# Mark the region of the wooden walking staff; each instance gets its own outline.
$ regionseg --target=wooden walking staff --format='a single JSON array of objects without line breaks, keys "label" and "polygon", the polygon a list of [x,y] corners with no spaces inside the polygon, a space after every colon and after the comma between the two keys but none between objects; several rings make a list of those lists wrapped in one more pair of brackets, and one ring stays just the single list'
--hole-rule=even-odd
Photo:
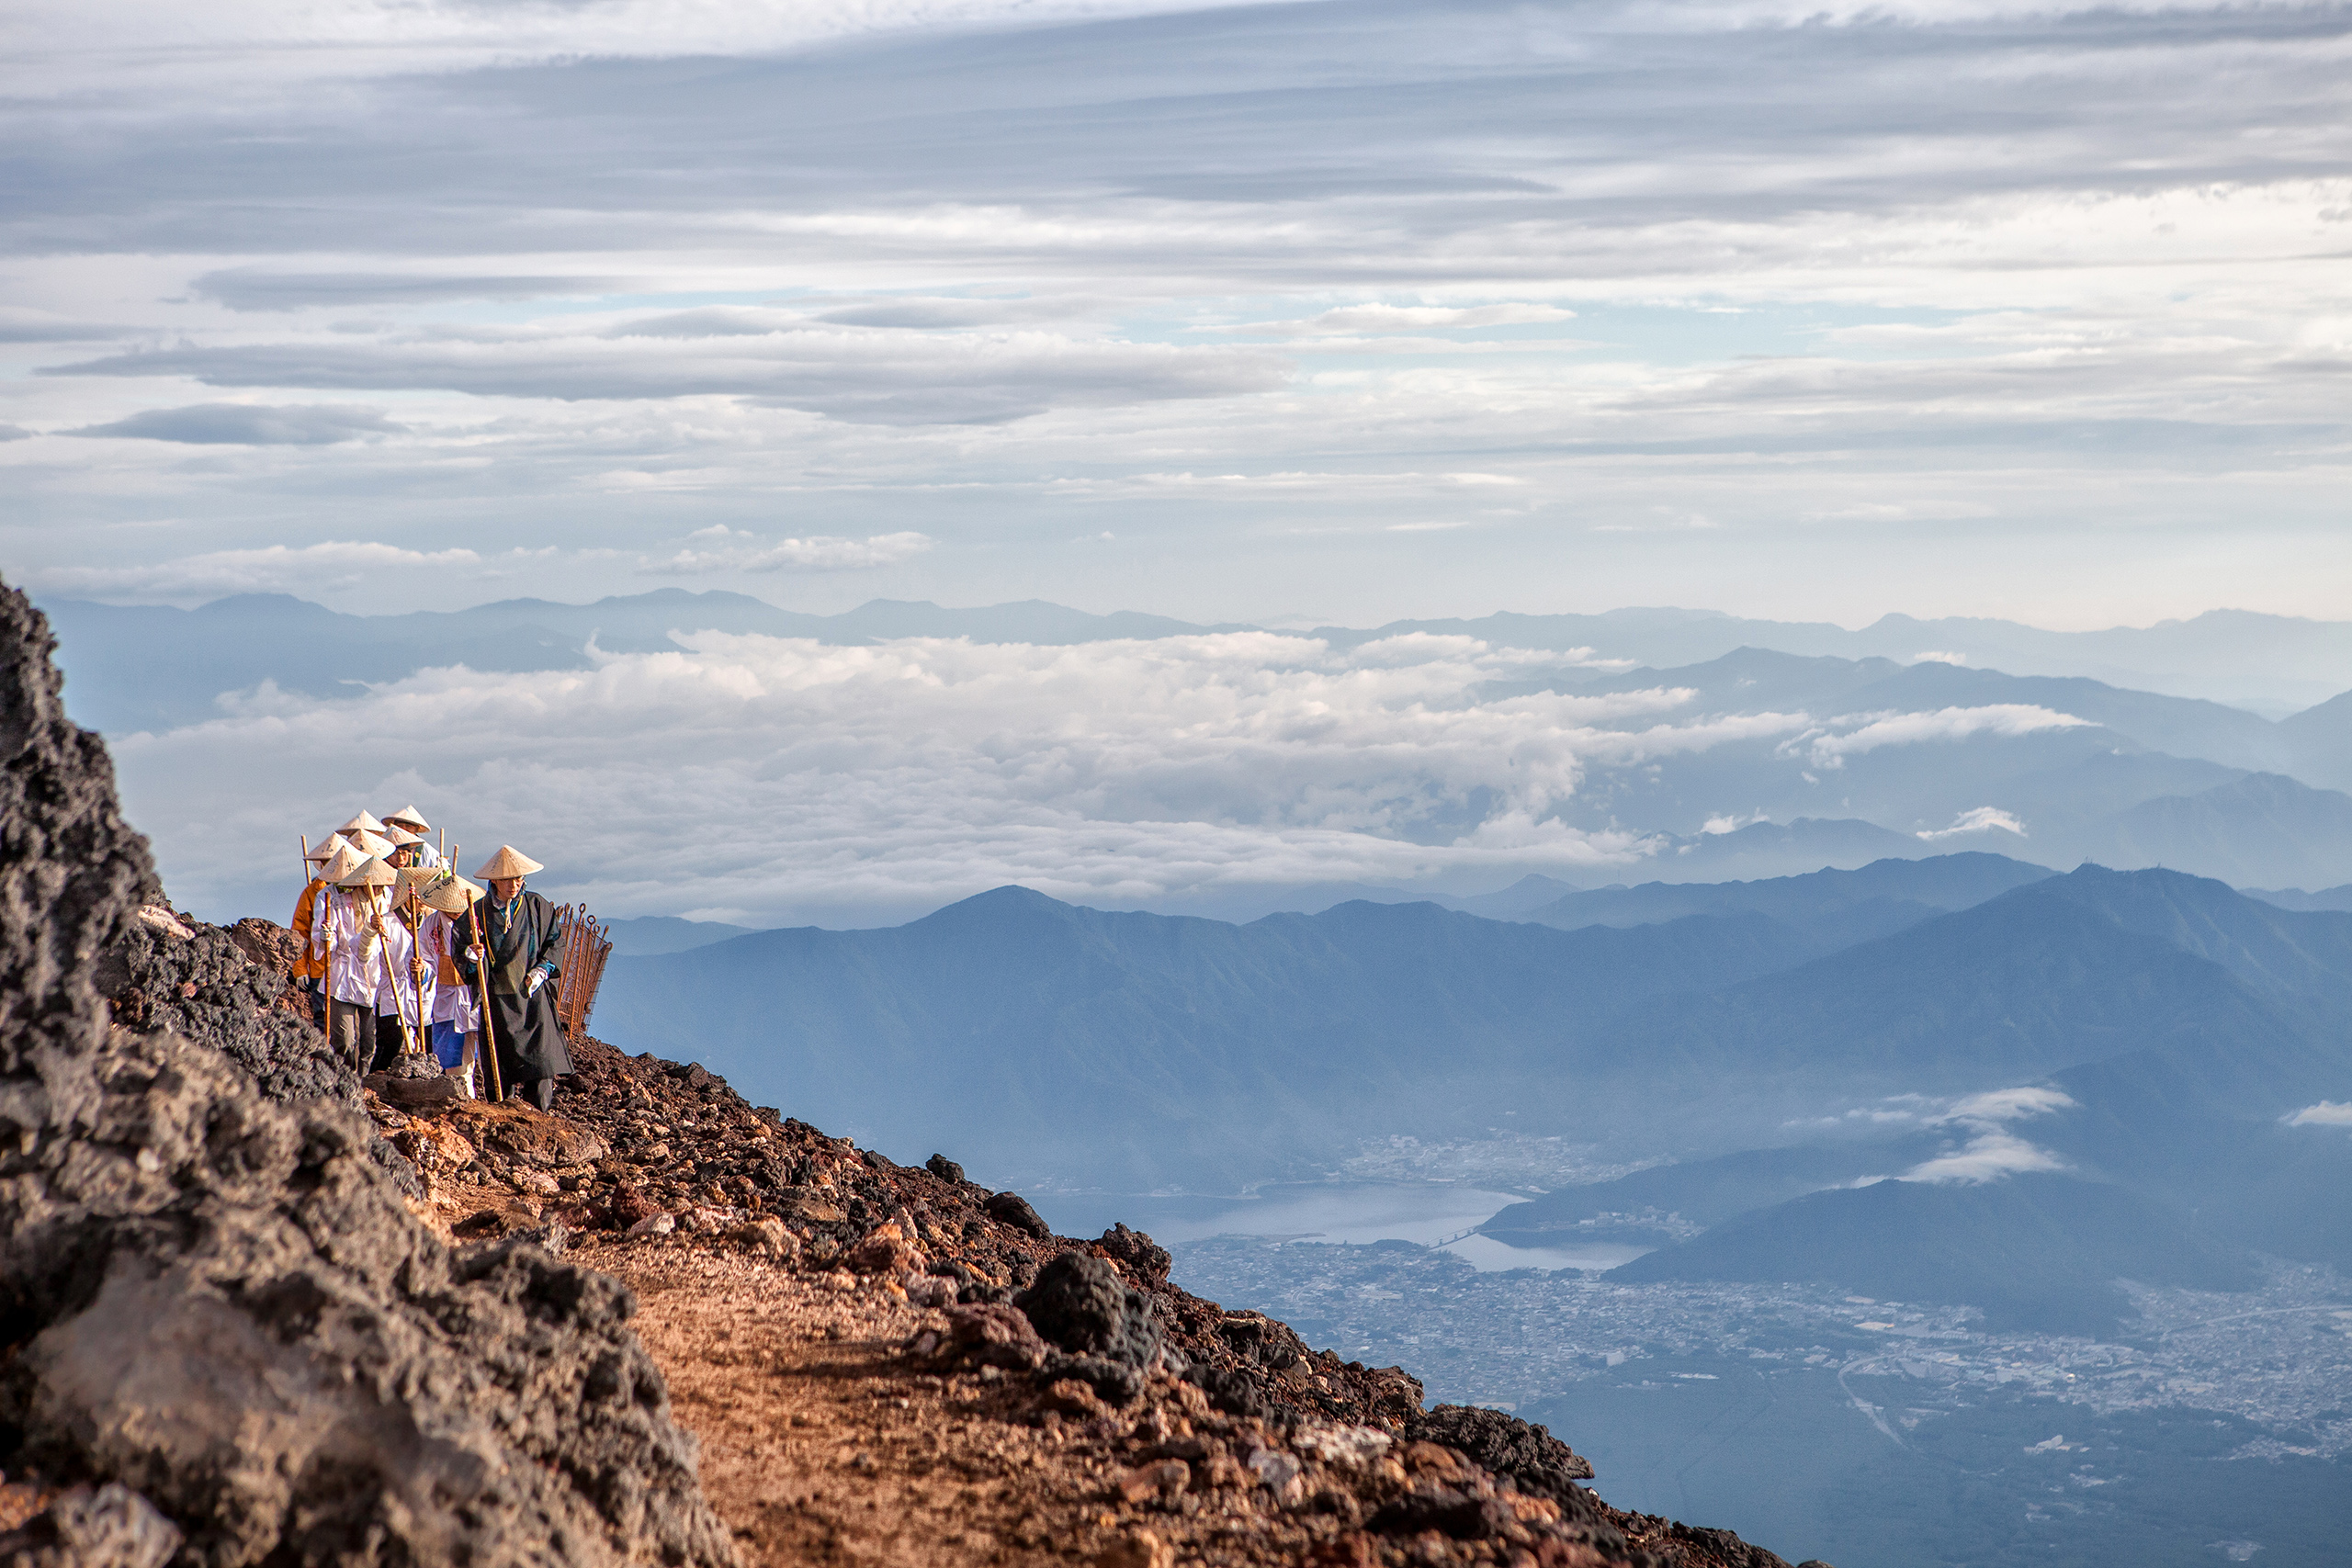
[{"label": "wooden walking staff", "polygon": [[412,993],[416,1015],[416,1032],[410,1043],[410,1054],[432,1055],[431,1025],[423,994],[424,983],[426,974],[426,959],[421,941],[425,913],[415,884],[413,880],[408,886],[409,919],[407,922],[411,932],[411,963]]},{"label": "wooden walking staff", "polygon": [[[481,1055],[490,1100],[494,1103],[503,1100],[496,1058],[493,1017],[488,977],[491,954],[483,939],[479,921],[478,898],[468,902],[467,914],[470,944],[483,954],[477,964],[477,985],[481,1009]],[[454,846],[448,852],[453,865],[458,850]]]}]

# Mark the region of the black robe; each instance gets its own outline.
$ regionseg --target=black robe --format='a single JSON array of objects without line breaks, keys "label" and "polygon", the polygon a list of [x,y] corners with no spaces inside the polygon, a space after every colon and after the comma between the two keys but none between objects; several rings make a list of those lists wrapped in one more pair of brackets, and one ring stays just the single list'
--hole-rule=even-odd
[{"label": "black robe", "polygon": [[[560,929],[556,905],[527,889],[518,896],[510,920],[491,897],[482,897],[474,907],[489,955],[491,1014],[486,1021],[493,1035],[502,1086],[508,1089],[535,1080],[571,1074],[574,1070],[557,1017],[555,976],[561,956]],[[543,965],[551,972],[536,995],[526,995],[529,970]],[[455,962],[460,976],[469,985],[475,982],[476,967],[461,950]]]}]

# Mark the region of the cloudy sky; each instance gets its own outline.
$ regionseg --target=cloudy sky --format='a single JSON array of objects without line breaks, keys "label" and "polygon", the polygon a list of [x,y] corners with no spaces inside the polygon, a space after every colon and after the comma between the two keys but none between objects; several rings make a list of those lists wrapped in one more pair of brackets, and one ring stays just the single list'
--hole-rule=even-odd
[{"label": "cloudy sky", "polygon": [[632,0],[71,6],[12,6],[0,24],[1,570],[42,593],[187,603],[256,588],[364,610],[717,586],[820,611],[882,595],[967,604],[1022,598],[1265,623],[1681,603],[1789,618],[1991,613],[2065,627],[2149,621],[2225,604],[2340,618],[2352,584],[2346,457],[2352,389],[2352,6],[2052,6],[1999,0],[1910,0],[1859,10],[1759,0],[1185,5],[1180,0]]}]

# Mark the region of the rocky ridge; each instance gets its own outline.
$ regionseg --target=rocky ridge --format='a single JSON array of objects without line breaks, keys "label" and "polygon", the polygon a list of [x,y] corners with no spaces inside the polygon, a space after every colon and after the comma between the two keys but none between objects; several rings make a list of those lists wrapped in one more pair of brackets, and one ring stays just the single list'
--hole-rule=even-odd
[{"label": "rocky ridge", "polygon": [[[716,1340],[680,1327],[687,1357],[716,1355],[729,1372],[711,1417],[733,1422],[772,1389],[741,1372],[741,1340],[798,1324],[881,1389],[862,1401],[924,1401],[977,1434],[975,1451],[1000,1461],[1011,1443],[1024,1507],[974,1561],[1026,1561],[1072,1555],[1113,1568],[1156,1562],[1159,1549],[1201,1562],[1652,1564],[1659,1568],[1786,1568],[1781,1559],[1733,1535],[1611,1508],[1582,1485],[1592,1467],[1543,1428],[1495,1411],[1422,1406],[1422,1385],[1400,1368],[1371,1368],[1309,1347],[1283,1322],[1199,1298],[1170,1282],[1167,1251],[1124,1224],[1091,1240],[1054,1236],[1025,1200],[974,1183],[944,1154],[909,1167],[743,1099],[708,1070],[581,1039],[554,1115],[511,1104],[367,1102],[393,1147],[415,1164],[427,1213],[454,1235],[555,1237],[639,1288],[650,1318],[697,1317],[712,1299],[734,1299]],[[899,1462],[869,1442],[849,1456],[848,1495],[871,1495]],[[923,1542],[922,1561],[947,1561],[973,1521],[967,1511]],[[765,1465],[752,1467],[739,1511],[763,1517],[774,1500]],[[796,1536],[791,1520],[753,1529],[736,1520],[745,1551]],[[926,1448],[931,1431],[914,1423],[903,1446]]]},{"label": "rocky ridge", "polygon": [[[46,626],[21,595],[0,592],[0,1564],[724,1564],[736,1560],[729,1536],[699,1491],[695,1441],[671,1419],[662,1375],[627,1325],[635,1303],[624,1287],[514,1236],[454,1248],[412,1211],[389,1149],[274,998],[275,979],[232,939],[193,930],[164,910],[145,842],[120,819],[105,747],[64,720]],[[131,982],[148,1011],[113,1020],[98,979]]]}]

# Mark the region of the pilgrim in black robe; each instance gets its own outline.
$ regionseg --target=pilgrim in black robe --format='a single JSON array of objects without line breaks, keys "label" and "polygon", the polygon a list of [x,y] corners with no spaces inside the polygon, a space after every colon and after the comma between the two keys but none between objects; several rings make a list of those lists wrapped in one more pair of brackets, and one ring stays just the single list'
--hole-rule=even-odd
[{"label": "pilgrim in black robe", "polygon": [[[501,906],[486,896],[474,905],[488,957],[492,1010],[487,1021],[493,1034],[502,1085],[511,1092],[541,1080],[571,1074],[574,1068],[556,1015],[557,983],[561,950],[561,927],[556,905],[526,888],[511,905]],[[473,985],[478,967],[461,952],[455,962],[460,976]],[[546,970],[548,976],[535,995],[527,993],[528,976],[535,967]]]}]

